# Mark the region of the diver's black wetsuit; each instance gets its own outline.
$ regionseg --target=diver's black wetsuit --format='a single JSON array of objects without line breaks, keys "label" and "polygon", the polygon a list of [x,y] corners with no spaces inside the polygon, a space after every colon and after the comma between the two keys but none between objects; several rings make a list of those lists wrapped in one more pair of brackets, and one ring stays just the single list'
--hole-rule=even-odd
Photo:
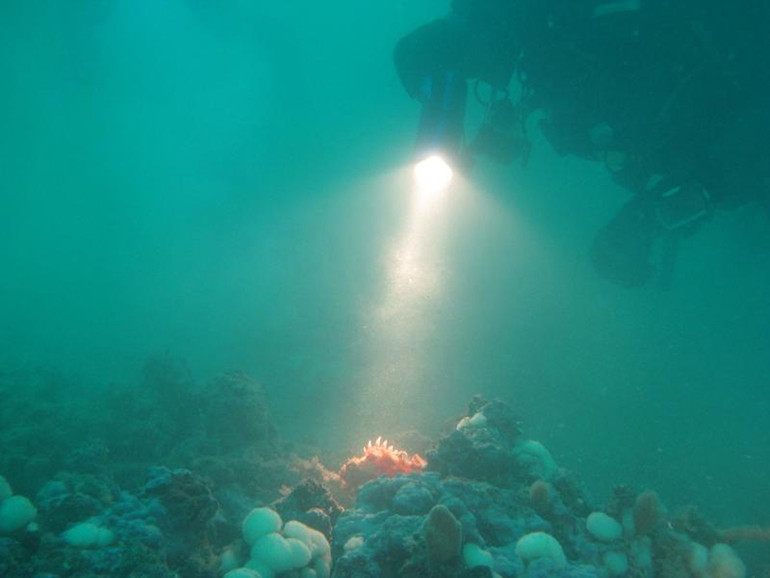
[{"label": "diver's black wetsuit", "polygon": [[[763,0],[735,4],[698,2],[691,0],[453,0],[451,13],[406,37],[396,49],[396,64],[408,91],[427,64],[442,69],[451,68],[468,79],[479,79],[505,89],[515,69],[527,96],[526,108],[543,110],[542,130],[557,152],[607,161],[615,180],[638,196],[604,233],[594,249],[594,262],[602,271],[629,285],[644,283],[650,275],[648,260],[652,240],[662,231],[651,215],[667,194],[693,182],[704,191],[702,199],[709,207],[734,205],[766,198],[770,189],[770,118],[765,101],[770,89],[770,43],[766,34],[770,20],[770,2]],[[639,265],[621,263],[635,242],[630,259]],[[697,220],[680,219],[690,231]],[[618,234],[638,236],[616,243]],[[653,184],[662,176],[663,184]]]}]

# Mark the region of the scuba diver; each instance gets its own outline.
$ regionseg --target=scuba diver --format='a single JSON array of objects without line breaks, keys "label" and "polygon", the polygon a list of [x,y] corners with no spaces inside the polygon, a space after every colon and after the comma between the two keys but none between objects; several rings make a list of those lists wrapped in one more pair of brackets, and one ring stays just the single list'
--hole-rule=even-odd
[{"label": "scuba diver", "polygon": [[[558,154],[571,154],[603,163],[615,181],[634,195],[597,235],[589,253],[597,273],[625,286],[641,286],[656,277],[664,284],[671,277],[678,241],[696,231],[717,209],[754,202],[767,204],[770,193],[770,151],[766,135],[770,134],[770,115],[763,101],[770,87],[766,30],[770,22],[770,9],[764,2],[744,3],[740,10],[723,3],[704,3],[687,0],[453,0],[449,14],[409,33],[399,41],[393,54],[398,75],[408,94],[423,104],[416,146],[420,155],[440,153],[462,167],[479,154],[500,162],[525,161],[528,152],[527,119],[535,110],[543,113],[539,128]],[[465,140],[464,117],[468,92],[478,97],[487,108],[486,118],[474,139]],[[518,82],[516,101],[509,96],[509,86]]]}]

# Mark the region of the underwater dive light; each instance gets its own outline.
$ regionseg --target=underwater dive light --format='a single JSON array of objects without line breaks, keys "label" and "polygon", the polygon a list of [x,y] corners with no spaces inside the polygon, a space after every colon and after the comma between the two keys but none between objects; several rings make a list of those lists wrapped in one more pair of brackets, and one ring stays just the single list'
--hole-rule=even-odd
[{"label": "underwater dive light", "polygon": [[463,125],[467,95],[467,84],[465,79],[451,71],[424,77],[420,85],[419,99],[423,104],[416,144],[417,161],[414,172],[416,185],[421,192],[435,193],[446,188],[452,180],[453,172],[452,165],[456,166],[460,157],[463,137]]},{"label": "underwater dive light", "polygon": [[448,187],[453,177],[453,171],[450,165],[439,155],[432,155],[420,161],[415,165],[414,172],[415,183],[419,191],[428,194],[438,193]]}]

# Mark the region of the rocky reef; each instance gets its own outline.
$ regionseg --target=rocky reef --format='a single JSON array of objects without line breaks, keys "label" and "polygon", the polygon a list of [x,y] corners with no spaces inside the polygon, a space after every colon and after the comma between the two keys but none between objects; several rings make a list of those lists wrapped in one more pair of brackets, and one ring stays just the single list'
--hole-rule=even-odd
[{"label": "rocky reef", "polygon": [[452,432],[440,440],[427,456],[427,472],[379,478],[360,488],[355,506],[342,514],[334,529],[334,578],[443,577],[447,578],[494,577],[634,578],[745,578],[746,567],[729,544],[725,534],[712,528],[691,511],[687,523],[679,515],[669,516],[654,491],[637,492],[625,487],[617,488],[610,503],[603,508],[591,504],[574,475],[558,466],[544,445],[525,438],[511,409],[505,403],[475,398]]},{"label": "rocky reef", "polygon": [[654,491],[617,487],[607,505],[593,504],[574,474],[561,467],[542,443],[526,438],[513,410],[502,401],[473,398],[466,414],[420,458],[379,440],[364,447],[363,455],[349,457],[338,474],[282,440],[273,425],[262,386],[242,373],[225,374],[198,388],[183,365],[163,355],[147,363],[141,385],[133,389],[114,386],[97,399],[68,401],[40,395],[61,385],[48,375],[25,395],[5,396],[0,415],[8,425],[0,433],[0,575],[4,578],[90,578],[103,577],[160,578],[324,578],[475,578],[745,578],[747,571],[732,545],[739,540],[768,540],[764,528],[717,529],[691,507],[669,512]]},{"label": "rocky reef", "polygon": [[[0,528],[0,576],[11,578],[49,578],[106,576],[218,578],[222,553],[239,538],[241,521],[254,506],[282,499],[282,509],[308,521],[313,517],[312,507],[324,508],[326,531],[330,537],[332,521],[338,515],[328,503],[316,504],[316,490],[309,488],[313,481],[333,477],[317,460],[306,459],[280,438],[274,428],[263,386],[243,373],[223,373],[202,386],[194,382],[184,363],[163,354],[147,361],[138,384],[111,384],[100,391],[83,391],[60,375],[47,373],[1,375],[0,471],[24,497],[25,511],[18,509],[22,496],[0,495],[0,501],[14,517],[5,532]],[[294,487],[298,490],[288,497],[283,489]]]}]

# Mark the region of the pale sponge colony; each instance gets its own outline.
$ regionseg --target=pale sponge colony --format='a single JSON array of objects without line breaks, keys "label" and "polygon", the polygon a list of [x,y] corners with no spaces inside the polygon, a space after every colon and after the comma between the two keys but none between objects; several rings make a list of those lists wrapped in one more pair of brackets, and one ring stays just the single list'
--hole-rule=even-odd
[{"label": "pale sponge colony", "polygon": [[593,512],[586,518],[586,528],[590,535],[599,541],[607,543],[616,541],[621,539],[623,535],[623,528],[621,524],[604,512]]},{"label": "pale sponge colony", "polygon": [[564,568],[567,564],[567,560],[565,554],[561,545],[556,538],[544,532],[533,532],[526,535],[519,539],[515,547],[515,553],[527,563],[540,559],[550,559],[557,568]]},{"label": "pale sponge colony", "polygon": [[221,560],[222,569],[227,571],[224,578],[274,578],[290,572],[303,578],[329,578],[331,571],[331,549],[328,541],[322,533],[297,521],[283,523],[278,513],[269,508],[256,508],[249,513],[242,524],[243,540],[250,549],[249,558],[240,568],[232,567],[242,562],[230,553]]},{"label": "pale sponge colony", "polygon": [[28,527],[34,520],[37,514],[37,510],[28,498],[18,495],[14,495],[10,485],[3,476],[0,476],[0,535],[8,535]]},{"label": "pale sponge colony", "polygon": [[709,554],[709,561],[710,571],[712,578],[745,578],[746,574],[746,566],[733,549],[728,544],[716,544],[711,547]]},{"label": "pale sponge colony", "polygon": [[63,537],[66,543],[72,546],[82,548],[98,548],[110,545],[114,539],[114,534],[110,530],[89,522],[84,522],[73,526],[63,533]]}]

